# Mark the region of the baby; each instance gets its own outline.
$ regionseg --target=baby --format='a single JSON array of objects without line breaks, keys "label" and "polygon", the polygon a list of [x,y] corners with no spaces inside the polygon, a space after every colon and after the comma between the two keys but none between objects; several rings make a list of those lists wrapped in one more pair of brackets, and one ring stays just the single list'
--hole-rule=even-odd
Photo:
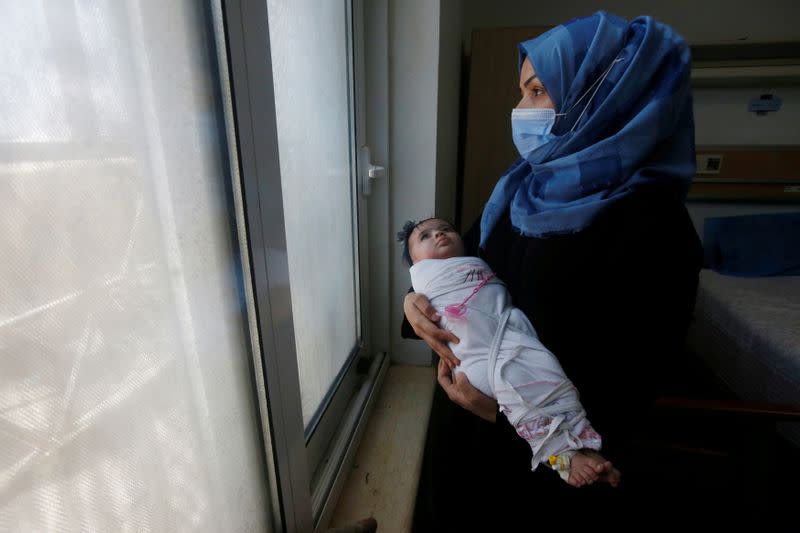
[{"label": "baby", "polygon": [[611,463],[600,455],[601,437],[591,426],[579,401],[577,390],[564,373],[556,358],[539,342],[536,332],[525,315],[511,304],[510,294],[481,258],[465,256],[461,237],[448,222],[434,217],[417,223],[408,221],[397,237],[404,245],[403,255],[409,266],[414,291],[426,295],[441,317],[439,326],[452,331],[461,341],[449,346],[461,362],[453,371],[465,373],[471,384],[484,394],[496,399],[500,409],[533,450],[532,469],[544,462],[559,472],[560,476],[571,485],[578,487],[601,480],[617,487],[621,474]]}]

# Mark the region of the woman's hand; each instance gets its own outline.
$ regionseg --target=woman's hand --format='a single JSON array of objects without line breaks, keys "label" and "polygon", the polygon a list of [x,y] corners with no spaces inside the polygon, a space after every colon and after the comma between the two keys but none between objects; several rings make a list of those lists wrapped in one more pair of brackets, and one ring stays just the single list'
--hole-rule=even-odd
[{"label": "woman's hand", "polygon": [[441,328],[437,324],[441,317],[425,296],[414,292],[409,292],[404,299],[404,311],[407,319],[416,334],[430,346],[451,369],[460,364],[460,362],[449,347],[447,342],[459,343],[459,339],[451,332]]},{"label": "woman's hand", "polygon": [[464,408],[476,415],[492,423],[496,422],[496,416],[498,408],[497,402],[492,398],[483,394],[479,390],[472,386],[464,373],[459,372],[452,375],[449,367],[445,364],[444,360],[440,360],[438,367],[438,381],[445,391],[451,401]]}]

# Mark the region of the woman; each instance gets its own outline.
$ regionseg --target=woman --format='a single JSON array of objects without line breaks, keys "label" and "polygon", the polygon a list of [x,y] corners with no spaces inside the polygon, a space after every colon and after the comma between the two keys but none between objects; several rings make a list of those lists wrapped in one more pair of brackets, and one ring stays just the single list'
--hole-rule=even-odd
[{"label": "woman", "polygon": [[[552,476],[521,471],[531,452],[519,446],[511,428],[492,400],[482,395],[460,375],[453,381],[446,365],[439,363],[439,389],[435,398],[418,503],[417,529],[432,531],[517,528],[529,523],[525,512],[533,502],[565,499],[601,509],[639,493],[640,486],[652,486],[646,468],[647,458],[638,458],[630,445],[653,399],[676,369],[694,301],[702,255],[699,240],[683,204],[695,167],[692,103],[689,83],[690,59],[687,45],[672,29],[645,16],[629,22],[601,11],[589,17],[572,20],[520,45],[520,100],[512,114],[512,133],[521,158],[500,178],[484,210],[480,224],[464,237],[470,253],[478,253],[506,283],[515,304],[529,317],[543,343],[554,353],[579,390],[588,415],[604,438],[604,454],[621,470],[624,481],[620,491],[569,491],[555,483]],[[453,356],[446,343],[457,339],[436,326],[434,312],[423,296],[409,293],[403,306],[411,329],[404,323],[404,336],[415,333],[445,359]],[[469,513],[454,513],[453,508],[472,509]]]}]

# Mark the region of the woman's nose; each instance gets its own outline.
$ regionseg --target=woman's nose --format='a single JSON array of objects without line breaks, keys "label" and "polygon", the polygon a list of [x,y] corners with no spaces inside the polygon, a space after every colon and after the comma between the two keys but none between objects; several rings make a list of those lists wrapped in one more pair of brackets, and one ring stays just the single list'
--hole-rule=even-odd
[{"label": "woman's nose", "polygon": [[524,109],[533,107],[531,102],[530,101],[527,97],[522,97],[519,101],[515,107],[515,109]]}]

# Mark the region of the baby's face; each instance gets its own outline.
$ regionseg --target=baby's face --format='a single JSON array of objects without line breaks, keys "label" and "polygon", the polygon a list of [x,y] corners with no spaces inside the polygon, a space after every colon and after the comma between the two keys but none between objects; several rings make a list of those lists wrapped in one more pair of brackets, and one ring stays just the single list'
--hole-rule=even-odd
[{"label": "baby's face", "polygon": [[463,242],[460,236],[448,222],[440,219],[429,219],[419,224],[413,231],[409,239],[409,253],[413,263],[426,259],[444,259],[463,256],[464,252]]}]

